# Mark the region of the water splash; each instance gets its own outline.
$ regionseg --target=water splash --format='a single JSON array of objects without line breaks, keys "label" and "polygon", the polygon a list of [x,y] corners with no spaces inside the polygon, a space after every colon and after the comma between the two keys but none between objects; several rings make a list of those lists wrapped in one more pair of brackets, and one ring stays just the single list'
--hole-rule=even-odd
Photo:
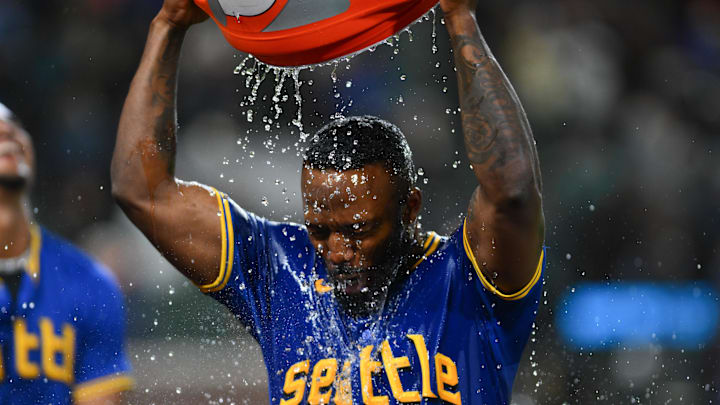
[{"label": "water splash", "polygon": [[[336,112],[328,118],[333,119],[343,117],[347,110],[353,105],[353,100],[343,101],[341,92],[337,85],[339,66],[344,63],[346,70],[350,70],[350,62],[355,56],[365,52],[374,52],[378,46],[386,45],[394,48],[393,55],[399,54],[402,34],[407,33],[408,42],[413,42],[414,38],[411,28],[417,23],[425,21],[432,21],[432,54],[437,52],[436,12],[434,7],[424,15],[394,35],[389,37],[385,40],[354,53],[340,58],[319,64],[294,67],[281,67],[265,64],[249,53],[234,69],[234,74],[244,78],[244,86],[251,91],[240,103],[240,107],[247,109],[243,113],[248,122],[254,122],[258,112],[256,111],[258,99],[263,99],[259,94],[259,89],[271,73],[274,77],[274,86],[270,116],[263,116],[264,129],[269,132],[274,128],[280,128],[279,121],[285,113],[282,104],[292,98],[295,105],[295,114],[289,123],[299,131],[299,141],[304,142],[308,136],[304,129],[302,109],[303,101],[301,93],[302,87],[305,83],[301,77],[303,71],[307,70],[311,72],[318,68],[333,67],[330,75],[333,85],[333,97],[338,100],[336,104]],[[292,97],[287,93],[286,84],[288,77],[292,79]],[[345,88],[353,87],[346,84]],[[312,80],[307,84],[312,86]]]},{"label": "water splash", "polygon": [[429,13],[428,15],[431,14],[432,16],[432,32],[431,36],[432,40],[432,45],[431,49],[433,54],[435,54],[438,52],[437,41],[436,17],[435,9],[436,8],[432,8]]}]

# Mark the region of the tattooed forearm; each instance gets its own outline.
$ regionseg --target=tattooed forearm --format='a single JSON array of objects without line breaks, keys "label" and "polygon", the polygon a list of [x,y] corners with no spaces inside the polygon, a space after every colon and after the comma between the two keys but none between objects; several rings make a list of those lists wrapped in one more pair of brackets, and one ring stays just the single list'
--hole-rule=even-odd
[{"label": "tattooed forearm", "polygon": [[532,135],[519,99],[482,37],[473,20],[471,24],[451,31],[451,36],[457,71],[463,131],[468,157],[481,184],[486,191],[500,190],[515,186],[514,182],[540,182],[535,151]]},{"label": "tattooed forearm", "polygon": [[120,119],[112,166],[113,186],[117,193],[124,193],[132,195],[152,195],[156,186],[170,180],[174,180],[177,123],[176,114],[176,93],[178,64],[185,31],[156,19],[151,26],[145,50],[138,69],[130,87]]},{"label": "tattooed forearm", "polygon": [[477,26],[474,0],[440,0],[445,12],[447,28],[451,38],[457,74],[463,133],[467,155],[478,183],[468,205],[468,212],[463,230],[465,239],[482,272],[499,291],[507,294],[523,291],[534,277],[541,251],[544,231],[540,177],[533,137],[521,104],[509,81],[490,51]]},{"label": "tattooed forearm", "polygon": [[155,141],[156,151],[166,159],[168,164],[168,173],[174,173],[176,142],[177,116],[176,109],[177,68],[184,34],[180,32],[172,32],[168,38],[155,73],[149,77],[150,87],[152,92],[151,105],[155,119],[153,137]]}]

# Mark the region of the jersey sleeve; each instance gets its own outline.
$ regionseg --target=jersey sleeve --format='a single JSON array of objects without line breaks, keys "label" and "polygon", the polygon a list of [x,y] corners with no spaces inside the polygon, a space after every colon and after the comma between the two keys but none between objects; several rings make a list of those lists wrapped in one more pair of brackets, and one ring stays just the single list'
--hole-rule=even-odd
[{"label": "jersey sleeve", "polygon": [[243,209],[222,193],[216,191],[220,216],[219,223],[222,241],[220,269],[217,279],[208,285],[199,286],[202,291],[208,294],[229,308],[255,337],[259,340],[264,330],[271,328],[271,310],[272,294],[277,290],[278,274],[288,255],[297,255],[295,246],[288,245],[288,241],[299,241],[304,238],[299,233],[304,228],[293,224],[272,222],[257,216]]},{"label": "jersey sleeve", "polygon": [[459,256],[460,268],[472,278],[471,284],[477,298],[476,301],[482,303],[487,329],[494,334],[499,344],[495,346],[497,360],[508,365],[507,369],[508,373],[513,374],[533,326],[542,292],[543,276],[545,265],[545,248],[542,249],[532,279],[521,289],[512,293],[503,293],[484,275],[470,247],[465,228],[465,222],[453,237],[458,245],[462,243],[463,254]]},{"label": "jersey sleeve", "polygon": [[75,382],[73,397],[76,402],[100,397],[131,389],[134,383],[129,374],[131,368],[125,352],[124,342],[125,338],[125,312],[124,299],[119,288],[107,270],[96,264],[93,279],[87,285],[92,292],[88,293],[84,317],[76,349]]},{"label": "jersey sleeve", "polygon": [[535,286],[541,282],[544,265],[544,248],[541,250],[537,265],[530,281],[524,287],[517,291],[512,293],[503,293],[492,283],[487,278],[482,271],[470,247],[466,229],[468,221],[464,221],[462,227],[462,233],[463,249],[468,259],[472,265],[474,272],[484,291],[491,294],[496,298],[503,301],[518,301],[523,299],[528,296]]}]

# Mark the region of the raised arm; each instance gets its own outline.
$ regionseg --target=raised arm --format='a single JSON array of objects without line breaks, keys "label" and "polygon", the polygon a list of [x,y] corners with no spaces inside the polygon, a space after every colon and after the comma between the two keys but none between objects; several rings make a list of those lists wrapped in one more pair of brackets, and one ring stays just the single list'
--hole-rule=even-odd
[{"label": "raised arm", "polygon": [[126,214],[167,259],[194,282],[201,285],[212,283],[218,275],[221,251],[221,236],[218,201],[209,188],[198,184],[180,181],[174,176],[176,136],[176,82],[181,46],[187,29],[193,24],[203,21],[207,16],[189,0],[166,0],[161,10],[151,23],[144,53],[126,99],[121,115],[111,169],[113,195]]},{"label": "raised arm", "polygon": [[475,14],[477,0],[440,0],[452,43],[457,73],[464,140],[468,158],[479,183],[469,203],[465,232],[468,244],[484,277],[503,294],[511,296],[526,287],[536,273],[544,236],[544,220],[542,212],[541,183],[538,161],[534,140],[525,114],[516,93],[489,49],[478,27]]}]

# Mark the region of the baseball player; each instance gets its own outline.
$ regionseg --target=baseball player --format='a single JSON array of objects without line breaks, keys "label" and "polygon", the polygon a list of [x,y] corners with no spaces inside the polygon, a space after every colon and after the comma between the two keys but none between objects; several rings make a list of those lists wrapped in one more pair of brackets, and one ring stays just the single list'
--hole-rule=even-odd
[{"label": "baseball player", "polygon": [[251,332],[261,346],[269,378],[269,401],[274,404],[383,404],[398,403],[507,404],[520,358],[532,327],[542,287],[544,225],[539,167],[533,136],[517,96],[482,37],[475,18],[476,0],[440,0],[455,55],[465,147],[477,181],[463,224],[448,237],[419,231],[418,220],[422,200],[412,155],[404,136],[395,125],[373,116],[335,119],[309,138],[301,172],[305,224],[276,222],[259,217],[238,206],[228,195],[208,186],[175,178],[176,112],[176,82],[181,46],[188,27],[207,18],[190,0],[167,0],[150,26],[146,47],[123,108],[112,165],[113,194],[130,219],[173,264],[205,292],[226,305]]},{"label": "baseball player", "polygon": [[132,387],[133,381],[128,374],[130,367],[124,353],[124,309],[123,298],[117,284],[106,269],[70,244],[36,224],[29,213],[28,194],[34,174],[34,154],[31,138],[11,111],[0,103],[0,247],[0,298],[0,404],[17,405],[54,404],[110,405],[119,404],[119,393]]}]

